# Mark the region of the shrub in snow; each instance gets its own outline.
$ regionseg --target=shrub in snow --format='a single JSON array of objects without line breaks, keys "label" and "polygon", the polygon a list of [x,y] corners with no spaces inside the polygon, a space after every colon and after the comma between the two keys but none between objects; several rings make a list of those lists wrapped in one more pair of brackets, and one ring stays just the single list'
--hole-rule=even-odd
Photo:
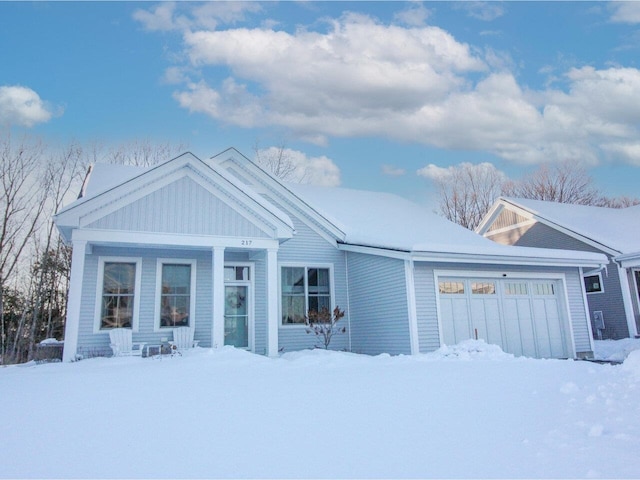
[{"label": "shrub in snow", "polygon": [[[323,340],[323,348],[328,349],[329,345],[334,334],[346,332],[346,327],[342,326],[340,327],[336,326],[340,319],[344,317],[344,311],[340,310],[337,305],[331,313],[325,306],[319,311],[309,311],[308,315],[305,320],[307,326],[306,331],[308,334],[312,333]],[[317,344],[316,348],[320,348]]]}]

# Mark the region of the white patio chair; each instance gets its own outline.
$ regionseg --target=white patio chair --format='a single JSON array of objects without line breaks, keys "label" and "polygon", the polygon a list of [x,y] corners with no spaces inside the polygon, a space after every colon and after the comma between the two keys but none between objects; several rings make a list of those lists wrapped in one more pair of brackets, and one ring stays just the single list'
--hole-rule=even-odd
[{"label": "white patio chair", "polygon": [[134,343],[132,340],[132,330],[128,328],[114,328],[109,331],[110,339],[110,344],[114,356],[125,356],[136,355],[141,356],[143,349],[147,342],[138,342]]},{"label": "white patio chair", "polygon": [[172,348],[173,349],[178,351],[193,348],[198,346],[199,341],[194,340],[194,328],[190,327],[179,327],[174,329],[173,330],[173,341],[169,342]]}]

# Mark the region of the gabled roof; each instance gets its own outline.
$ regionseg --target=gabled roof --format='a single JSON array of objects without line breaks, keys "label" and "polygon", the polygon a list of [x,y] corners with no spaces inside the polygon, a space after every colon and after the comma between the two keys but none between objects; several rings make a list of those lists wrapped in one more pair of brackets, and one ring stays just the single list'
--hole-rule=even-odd
[{"label": "gabled roof", "polygon": [[506,197],[501,197],[487,215],[477,231],[484,233],[501,208],[507,208],[521,212],[525,212],[537,220],[556,228],[573,237],[588,243],[600,245],[603,249],[625,254],[640,251],[640,205],[620,209],[570,204],[546,201]]},{"label": "gabled roof", "polygon": [[173,173],[186,169],[212,181],[219,189],[248,208],[261,212],[269,218],[271,223],[276,224],[280,233],[288,231],[285,236],[290,237],[295,229],[289,216],[250,188],[238,185],[236,179],[223,169],[217,170],[187,151],[182,155],[150,167],[137,167],[96,163],[84,188],[84,196],[61,209],[54,217],[60,231],[69,240],[70,229],[80,226],[80,218],[90,212],[97,210],[106,205],[113,204],[133,194],[153,188],[154,184]]}]

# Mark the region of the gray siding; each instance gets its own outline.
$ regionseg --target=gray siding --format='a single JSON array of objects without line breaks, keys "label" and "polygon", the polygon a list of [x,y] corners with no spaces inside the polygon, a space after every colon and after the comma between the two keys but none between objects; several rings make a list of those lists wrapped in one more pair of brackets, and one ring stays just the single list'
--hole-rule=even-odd
[{"label": "gray siding", "polygon": [[[332,299],[334,305],[345,311],[345,317],[341,321],[348,327],[350,314],[348,306],[345,254],[311,228],[292,212],[288,212],[296,229],[296,235],[282,244],[278,253],[278,262],[294,262],[304,266],[312,266],[316,264],[329,264],[333,266],[335,298]],[[313,334],[307,334],[303,326],[284,326],[279,327],[279,348],[285,352],[311,348],[320,344]],[[349,332],[336,335],[330,345],[330,349],[341,350],[349,350]],[[286,206],[278,205],[282,209],[286,211]]]},{"label": "gray siding", "polygon": [[603,333],[603,339],[617,339],[628,338],[630,334],[625,313],[623,295],[617,266],[609,256],[610,262],[605,270],[601,272],[603,292],[591,293],[587,293],[587,298],[594,336],[597,338],[597,332],[593,323],[593,312],[598,311],[602,311],[604,316],[605,326]]},{"label": "gray siding", "polygon": [[196,299],[194,320],[195,328],[195,339],[200,341],[201,346],[211,346],[212,316],[211,292],[212,288],[212,253],[208,251],[183,250],[143,249],[104,247],[95,246],[92,253],[86,256],[78,340],[79,353],[90,356],[110,354],[108,331],[94,333],[95,309],[97,300],[96,296],[99,256],[142,257],[142,271],[140,291],[135,296],[140,305],[138,330],[133,337],[135,342],[160,343],[162,337],[172,339],[170,329],[154,333],[157,258],[164,258],[196,259]]},{"label": "gray siding", "polygon": [[438,314],[436,302],[436,289],[433,268],[421,263],[415,263],[414,274],[415,292],[418,330],[419,348],[420,353],[426,353],[437,350],[441,346],[440,343],[438,319]]},{"label": "gray siding", "polygon": [[155,191],[132,203],[123,207],[88,225],[89,228],[169,233],[253,237],[267,237],[267,234],[227,204],[188,177],[184,177]]},{"label": "gray siding", "polygon": [[[439,339],[437,321],[435,317],[436,303],[436,287],[434,283],[434,270],[442,270],[466,272],[475,271],[512,273],[515,277],[527,278],[527,273],[556,273],[565,275],[568,298],[568,309],[572,324],[572,332],[574,337],[577,353],[591,351],[589,336],[587,312],[585,311],[582,292],[582,281],[578,268],[541,267],[529,266],[525,267],[500,265],[448,264],[415,263],[415,274],[417,318],[421,352],[429,352],[439,347]],[[565,298],[561,295],[561,301],[564,302]]]},{"label": "gray siding", "polygon": [[352,350],[357,353],[376,354],[384,353],[395,354],[411,354],[405,270],[404,261],[390,258],[350,252],[347,255],[348,264],[352,338]]}]

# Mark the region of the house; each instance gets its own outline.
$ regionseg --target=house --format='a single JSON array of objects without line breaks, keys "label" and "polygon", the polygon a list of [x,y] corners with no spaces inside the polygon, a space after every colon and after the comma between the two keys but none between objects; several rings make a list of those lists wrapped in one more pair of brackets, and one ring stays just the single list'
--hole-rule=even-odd
[{"label": "house", "polygon": [[61,210],[54,218],[61,235],[73,248],[64,360],[109,352],[109,329],[116,327],[132,328],[134,341],[156,344],[169,340],[176,325],[193,327],[196,340],[204,347],[231,345],[274,357],[278,352],[312,348],[317,340],[305,330],[307,311],[338,306],[345,311],[345,333],[334,337],[330,348],[369,354],[418,354],[470,338],[481,338],[515,354],[537,357],[589,357],[593,350],[582,279],[583,269],[598,270],[607,262],[603,254],[574,251],[510,247],[496,244],[392,194],[286,184],[278,180],[232,148],[204,162],[189,152],[149,168],[95,165],[81,197]]},{"label": "house", "polygon": [[492,207],[476,230],[480,234],[496,242],[503,244],[601,253],[607,256],[607,262],[603,269],[584,269],[583,276],[593,332],[596,338],[617,339],[637,336],[640,322],[640,205],[619,209],[567,204],[545,201],[514,198],[499,198]]}]

